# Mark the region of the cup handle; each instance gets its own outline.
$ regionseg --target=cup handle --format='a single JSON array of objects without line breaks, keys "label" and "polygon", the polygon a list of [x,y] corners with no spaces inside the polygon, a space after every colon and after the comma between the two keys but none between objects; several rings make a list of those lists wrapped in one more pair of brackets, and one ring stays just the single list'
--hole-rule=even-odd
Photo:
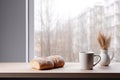
[{"label": "cup handle", "polygon": [[98,56],[99,57],[98,61],[94,64],[92,65],[94,66],[100,62],[101,58],[99,55],[94,55],[94,57]]}]

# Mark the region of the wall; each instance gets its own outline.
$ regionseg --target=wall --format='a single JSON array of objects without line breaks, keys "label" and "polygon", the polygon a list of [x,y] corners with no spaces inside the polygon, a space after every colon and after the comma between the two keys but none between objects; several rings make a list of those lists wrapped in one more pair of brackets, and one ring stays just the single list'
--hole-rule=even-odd
[{"label": "wall", "polygon": [[0,0],[0,62],[24,62],[25,60],[25,24],[26,26],[25,21],[25,0]]}]

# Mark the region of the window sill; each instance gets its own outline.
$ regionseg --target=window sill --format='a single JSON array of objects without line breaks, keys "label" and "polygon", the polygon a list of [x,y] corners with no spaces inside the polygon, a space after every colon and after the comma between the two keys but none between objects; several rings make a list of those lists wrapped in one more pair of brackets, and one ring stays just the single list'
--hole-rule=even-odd
[{"label": "window sill", "polygon": [[29,78],[33,77],[46,78],[107,78],[105,77],[112,78],[120,78],[120,63],[111,63],[109,67],[104,67],[96,66],[92,69],[94,70],[80,70],[79,65],[79,63],[66,63],[64,67],[63,68],[59,68],[48,70],[37,70],[31,69],[31,68],[28,63],[0,63],[0,78],[6,77],[10,77],[14,78],[19,77],[25,78],[25,77]]}]

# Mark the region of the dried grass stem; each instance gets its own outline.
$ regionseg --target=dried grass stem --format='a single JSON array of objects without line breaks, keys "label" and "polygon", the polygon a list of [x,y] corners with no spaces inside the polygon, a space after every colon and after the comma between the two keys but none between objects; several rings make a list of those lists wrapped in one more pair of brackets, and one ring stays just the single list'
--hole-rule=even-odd
[{"label": "dried grass stem", "polygon": [[98,38],[98,42],[101,48],[101,49],[106,50],[108,50],[109,46],[110,46],[111,36],[108,36],[100,32],[99,32],[98,36],[97,40]]}]

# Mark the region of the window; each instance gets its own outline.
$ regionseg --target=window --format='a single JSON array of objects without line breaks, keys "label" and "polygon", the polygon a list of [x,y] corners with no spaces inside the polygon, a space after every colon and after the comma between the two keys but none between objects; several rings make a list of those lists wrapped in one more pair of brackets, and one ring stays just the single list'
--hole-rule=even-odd
[{"label": "window", "polygon": [[[116,14],[114,13],[109,13],[116,10],[116,8],[113,8],[113,4],[116,3],[117,0],[89,0],[91,1],[87,0],[34,0],[34,55],[37,56],[46,56],[58,54],[64,57],[67,62],[78,62],[78,53],[81,51],[92,51],[96,53],[94,54],[99,54],[100,48],[97,39],[97,33],[100,31],[107,32],[107,33],[112,35],[110,50],[113,50],[115,54],[116,57],[117,55],[116,61],[119,61],[118,58],[120,51],[120,47],[117,45],[120,45],[120,38],[116,35],[120,35],[116,33],[120,32],[117,30],[120,29],[120,23],[118,26],[118,22],[120,22],[120,21],[117,22],[117,26],[116,23],[114,21],[116,17]],[[119,6],[120,8],[120,5],[117,5],[117,7]]]}]

